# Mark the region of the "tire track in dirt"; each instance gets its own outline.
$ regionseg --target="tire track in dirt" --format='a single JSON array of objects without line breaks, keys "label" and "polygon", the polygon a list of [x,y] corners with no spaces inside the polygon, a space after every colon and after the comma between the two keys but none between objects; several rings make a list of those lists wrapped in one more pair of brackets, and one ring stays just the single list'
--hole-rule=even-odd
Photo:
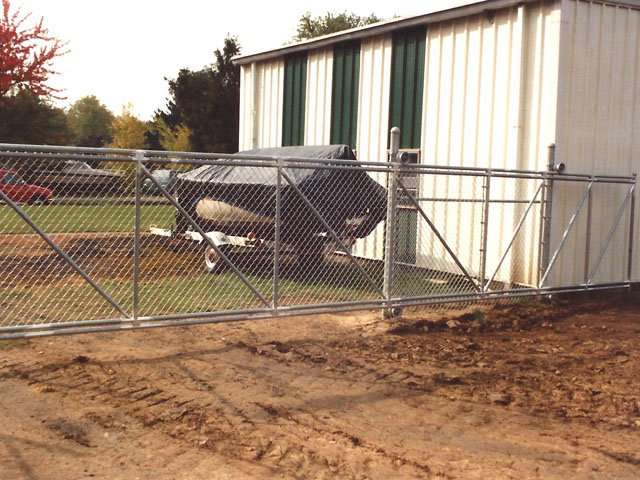
[{"label": "tire track in dirt", "polygon": [[[299,406],[295,406],[297,401],[283,401],[283,397],[290,399],[296,399],[295,391],[285,391],[282,386],[287,383],[291,384],[296,382],[300,377],[299,373],[292,375],[292,371],[299,372],[299,366],[285,368],[272,363],[273,358],[269,358],[269,362],[261,361],[259,365],[255,362],[250,364],[245,361],[241,363],[236,362],[232,364],[236,372],[246,372],[239,378],[244,385],[255,383],[255,379],[259,378],[265,386],[276,386],[276,390],[275,395],[279,403],[286,403],[286,407],[256,402],[251,403],[260,408],[272,418],[269,422],[275,422],[278,428],[271,432],[272,438],[268,443],[257,450],[256,458],[262,461],[266,458],[272,458],[280,468],[288,457],[299,458],[303,450],[299,447],[302,438],[312,439],[308,443],[312,445],[322,444],[328,442],[336,442],[332,438],[336,436],[336,431],[327,425],[326,428],[319,428],[317,420],[307,423],[301,420],[298,414],[304,411]],[[354,436],[349,434],[344,447],[356,447],[387,456],[389,462],[397,461],[397,456],[388,455],[379,447],[368,445],[360,440],[353,442]],[[320,379],[325,376],[315,371],[312,375],[305,375],[305,387],[313,389],[313,384],[309,382],[309,378]],[[261,347],[242,345],[251,355],[261,355]],[[348,467],[347,463],[335,465],[329,458],[320,459],[320,465],[327,462],[340,470]],[[251,416],[260,418],[255,411],[251,411]],[[310,365],[318,367],[318,363],[312,360]],[[334,376],[329,380],[334,382],[340,379]],[[292,377],[287,381],[283,381],[282,377]],[[291,443],[292,431],[296,432]],[[317,459],[312,449],[311,456]],[[420,466],[423,470],[429,467]],[[281,434],[284,429],[287,433]]]},{"label": "tire track in dirt", "polygon": [[[432,389],[422,387],[417,394],[411,390],[416,390],[408,379],[422,380],[422,376],[410,371],[392,366],[381,371],[350,359],[335,343],[308,344],[293,346],[276,342],[249,345],[239,341],[237,345],[260,359],[262,365],[265,358],[283,365],[295,362],[305,364],[306,369],[314,369],[313,378],[317,380],[324,379],[332,382],[347,383],[346,390],[352,390],[357,385],[364,386],[365,391],[371,391],[380,386],[384,387],[380,393],[380,398],[385,398],[390,395],[408,399]],[[418,458],[411,458],[396,452],[389,451],[380,444],[367,441],[357,435],[340,430],[317,415],[291,417],[290,412],[284,412],[273,405],[260,405],[274,416],[287,417],[298,425],[298,429],[309,430],[335,443],[335,437],[340,437],[344,448],[359,448],[368,451],[367,455],[385,458],[391,464],[397,466],[411,466],[416,472],[431,473],[430,477],[449,478],[447,474],[441,472],[433,473],[430,467]],[[255,368],[266,375],[280,372],[272,365]],[[329,358],[340,367],[327,367]],[[274,378],[269,378],[269,384],[278,381]],[[314,386],[306,381],[306,388]],[[301,407],[294,407],[289,410],[297,410]]]},{"label": "tire track in dirt", "polygon": [[394,326],[373,332],[354,326],[351,330],[318,332],[295,321],[286,324],[299,331],[280,333],[274,323],[261,330],[259,324],[146,332],[105,339],[123,338],[124,346],[95,339],[71,344],[92,357],[74,356],[63,346],[40,356],[37,348],[29,355],[8,355],[0,360],[0,379],[16,379],[36,390],[75,401],[83,418],[114,432],[154,432],[175,446],[229,463],[265,468],[274,476],[305,478],[468,478],[470,473],[487,478],[497,465],[505,475],[523,478],[539,467],[541,476],[590,474],[591,462],[606,466],[601,471],[637,472],[637,456],[626,446],[634,444],[633,419],[640,419],[637,398],[638,347],[629,338],[639,327],[614,328],[611,320],[598,320],[598,325],[579,320],[562,323],[520,331],[504,330],[466,333],[463,329],[425,330],[421,321],[403,327],[408,333],[390,333]]},{"label": "tire track in dirt", "polygon": [[[15,363],[11,376],[28,376],[30,385],[34,387],[46,385],[61,393],[83,399],[91,410],[91,403],[107,404],[120,410],[120,414],[133,418],[146,427],[158,429],[172,437],[227,456],[270,467],[275,472],[309,476],[319,475],[327,470],[334,472],[358,470],[357,461],[349,458],[348,450],[357,449],[372,457],[369,463],[379,469],[385,466],[390,471],[396,471],[399,464],[404,465],[417,472],[429,472],[429,466],[387,451],[381,447],[326,424],[313,417],[308,422],[297,416],[305,411],[300,407],[283,408],[252,401],[244,395],[239,403],[216,392],[215,384],[222,381],[237,382],[244,390],[249,385],[259,390],[274,385],[281,385],[276,398],[296,397],[295,391],[286,386],[296,382],[300,375],[291,371],[299,369],[299,364],[286,368],[271,360],[256,367],[252,354],[238,349],[239,355],[235,355],[233,363],[227,364],[228,373],[220,378],[218,369],[203,370],[201,364],[208,358],[172,360],[162,364],[163,376],[151,383],[139,371],[134,373],[118,362],[107,366],[97,362],[36,364],[26,369]],[[179,395],[165,391],[175,389],[175,383],[166,384],[166,377],[180,378],[183,388]],[[93,416],[93,420],[110,428],[110,421]],[[255,436],[255,419],[260,422],[261,435]],[[320,374],[324,382],[338,380],[335,375],[327,377]],[[227,441],[230,436],[239,440],[234,444]],[[369,383],[371,379],[366,377],[361,383]],[[319,368],[318,364],[311,361],[311,366]],[[276,380],[275,375],[287,377]],[[188,399],[184,392],[192,392]],[[331,448],[317,448],[326,444]]]}]

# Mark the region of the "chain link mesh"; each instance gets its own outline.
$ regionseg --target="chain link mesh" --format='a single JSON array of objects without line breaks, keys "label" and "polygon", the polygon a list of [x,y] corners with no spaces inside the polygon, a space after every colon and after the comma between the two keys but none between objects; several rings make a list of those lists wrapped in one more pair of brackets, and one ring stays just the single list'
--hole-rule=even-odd
[{"label": "chain link mesh", "polygon": [[[338,164],[325,161],[182,154],[171,158],[164,152],[139,152],[92,149],[55,149],[24,152],[17,148],[0,150],[0,185],[7,200],[0,207],[0,334],[43,325],[90,325],[105,320],[139,322],[241,313],[324,310],[344,306],[367,308],[481,300],[520,291],[539,295],[547,287],[628,281],[631,182],[555,181],[551,193],[544,173],[409,167],[400,169],[394,215],[391,298],[386,298],[385,271],[387,177],[393,173],[387,164]],[[207,182],[184,182],[184,171],[232,166],[243,164],[238,179],[213,192]],[[308,189],[294,179],[311,172],[323,178]],[[553,192],[553,223],[542,218]],[[545,248],[545,229],[550,229],[550,244]]]}]

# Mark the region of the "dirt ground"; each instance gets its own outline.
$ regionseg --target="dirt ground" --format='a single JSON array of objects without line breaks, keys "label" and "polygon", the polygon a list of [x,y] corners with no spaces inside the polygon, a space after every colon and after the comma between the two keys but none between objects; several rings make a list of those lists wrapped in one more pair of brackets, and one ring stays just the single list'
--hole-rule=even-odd
[{"label": "dirt ground", "polygon": [[371,479],[404,478],[598,478],[640,478],[640,302],[634,295],[621,300],[508,305],[463,314],[414,313],[401,320],[383,321],[379,313],[329,315],[216,325],[36,339],[0,343],[0,479],[163,479],[326,478]]}]

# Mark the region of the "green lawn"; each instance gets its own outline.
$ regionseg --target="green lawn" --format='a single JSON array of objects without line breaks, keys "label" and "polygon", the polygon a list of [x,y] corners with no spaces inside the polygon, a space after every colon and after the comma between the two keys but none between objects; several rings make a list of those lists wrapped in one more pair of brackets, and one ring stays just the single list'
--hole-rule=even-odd
[{"label": "green lawn", "polygon": [[[21,205],[22,210],[41,228],[48,233],[108,232],[132,232],[134,228],[135,209],[133,205],[125,204],[83,205],[60,205],[54,204],[43,206]],[[174,220],[174,208],[170,205],[141,205],[141,230],[145,230],[152,224],[167,228],[171,226]],[[7,234],[33,233],[32,229],[7,205],[0,205],[0,233]]]},{"label": "green lawn", "polygon": [[[139,314],[143,316],[261,308],[266,306],[231,272],[218,275],[204,274],[192,277],[141,282]],[[6,319],[17,318],[24,324],[51,323],[120,317],[117,312],[87,284],[59,284],[51,287],[0,289],[0,295],[3,299],[3,308]],[[375,297],[372,293],[353,287],[333,286],[317,282],[311,283],[285,279],[281,281],[282,295],[282,304],[301,303],[299,299],[304,299],[304,303],[336,302]],[[118,302],[124,310],[130,312],[132,307],[132,282],[120,281],[101,281],[99,285]],[[262,295],[270,300],[273,286],[271,278],[249,275],[249,280]]]},{"label": "green lawn", "polygon": [[[227,272],[217,275],[211,275],[197,271],[183,277],[149,279],[141,281],[139,312],[140,316],[149,316],[262,308],[266,307],[233,272]],[[33,288],[0,289],[0,314],[12,323],[17,319],[23,324],[77,321],[119,317],[118,313],[86,283],[65,283]],[[374,290],[350,264],[330,264],[323,270],[301,275],[294,272],[284,272],[279,283],[280,306],[307,304],[336,303],[367,299],[381,298]],[[425,273],[398,271],[396,277],[397,284],[406,296],[417,295],[451,293],[451,287],[433,283]],[[131,312],[133,283],[126,280],[103,280],[98,282],[127,312]],[[246,274],[249,281],[267,300],[272,301],[273,283],[269,270],[265,269],[259,274]],[[366,269],[376,284],[382,289],[382,267],[376,264],[369,264]]]},{"label": "green lawn", "polygon": [[[156,246],[145,248],[141,266],[140,301],[139,314],[145,316],[260,308],[265,307],[232,271],[213,276],[203,273],[201,255],[196,252],[176,252]],[[120,315],[88,285],[75,276],[73,282],[64,281],[24,288],[0,288],[0,327],[11,323],[32,324],[112,318]],[[335,257],[321,268],[282,267],[279,285],[279,305],[334,303],[381,298],[377,292],[345,257]],[[93,204],[56,204],[45,206],[22,206],[25,212],[47,233],[117,232],[133,232],[135,207],[131,202],[116,202],[111,199],[99,199]],[[469,291],[471,287],[433,280],[429,271],[398,267],[395,273],[394,296],[429,295]],[[267,257],[259,261],[255,258],[249,258],[238,265],[262,296],[270,301],[273,293],[272,259]],[[128,312],[132,309],[132,279],[109,277],[108,269],[94,280]],[[141,231],[146,230],[152,224],[169,228],[174,220],[174,208],[170,205],[147,204],[141,206]],[[0,234],[34,233],[26,223],[7,205],[0,205]],[[383,288],[383,262],[364,261],[363,266],[379,289]]]}]

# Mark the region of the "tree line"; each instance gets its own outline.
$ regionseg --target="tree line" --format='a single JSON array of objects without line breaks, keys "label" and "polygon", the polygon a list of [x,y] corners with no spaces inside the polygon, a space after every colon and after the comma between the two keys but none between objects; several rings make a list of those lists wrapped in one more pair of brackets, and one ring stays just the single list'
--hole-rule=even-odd
[{"label": "tree line", "polygon": [[59,145],[176,151],[237,152],[238,130],[239,68],[233,65],[231,58],[241,52],[236,37],[227,37],[223,49],[214,51],[215,63],[197,71],[182,69],[176,78],[168,80],[170,97],[166,106],[157,110],[150,121],[142,121],[134,115],[131,105],[124,106],[120,115],[114,114],[93,95],[83,97],[64,109],[53,104],[51,95],[43,95],[31,89],[25,83],[24,88],[2,89],[0,100],[0,142],[6,143]]},{"label": "tree line", "polygon": [[[181,69],[175,78],[168,78],[169,97],[165,106],[157,109],[150,121],[142,121],[133,114],[131,105],[124,107],[119,115],[114,114],[93,95],[81,98],[66,108],[56,107],[52,100],[61,99],[61,91],[51,88],[47,82],[54,73],[53,64],[56,58],[67,53],[68,45],[50,34],[41,20],[31,27],[25,27],[29,14],[23,15],[20,10],[12,11],[9,0],[3,0],[0,15],[0,142],[6,143],[118,148],[135,149],[232,153],[238,150],[240,72],[231,59],[241,53],[241,47],[236,36],[228,35],[222,47],[214,51],[212,63],[199,70]],[[300,18],[294,42],[380,21],[374,14],[364,18],[347,12],[314,17],[307,13]]]}]

